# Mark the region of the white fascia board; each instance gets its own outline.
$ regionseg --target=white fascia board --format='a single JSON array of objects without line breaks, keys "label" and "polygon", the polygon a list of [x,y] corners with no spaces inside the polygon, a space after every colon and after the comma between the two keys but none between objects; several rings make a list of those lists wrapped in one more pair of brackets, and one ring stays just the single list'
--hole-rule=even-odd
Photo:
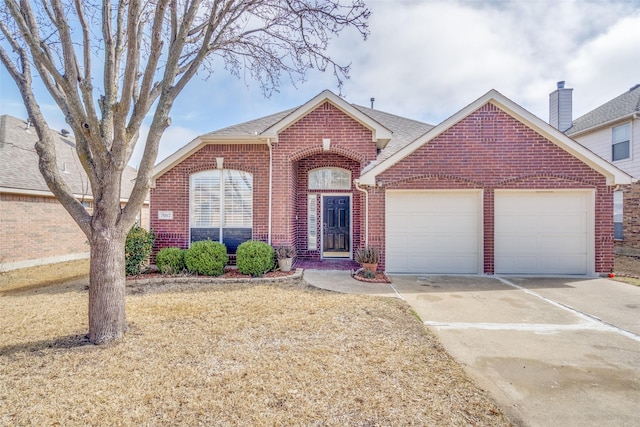
[{"label": "white fascia board", "polygon": [[617,123],[620,123],[632,119],[639,119],[638,112],[634,112],[598,124],[589,127],[577,132],[573,133],[569,135],[572,139],[592,132],[597,131],[605,127],[609,127]]},{"label": "white fascia board", "polygon": [[152,175],[152,187],[155,187],[155,183],[156,179],[194,152],[198,150],[202,144],[201,136],[196,138],[163,160],[154,167]]},{"label": "white fascia board", "polygon": [[504,96],[494,89],[484,95],[444,121],[422,136],[394,154],[387,159],[363,174],[360,178],[362,185],[375,185],[376,177],[432,140],[487,103],[491,103],[519,121],[523,123],[575,157],[581,160],[605,176],[607,181],[607,185],[628,184],[632,182],[631,176],[600,157],[539,118]]},{"label": "white fascia board", "polygon": [[495,91],[490,91],[485,95],[436,126],[386,159],[360,176],[360,180],[363,185],[375,185],[377,175],[381,174],[402,160],[410,155],[424,145],[434,139],[486,103],[490,99],[489,95]]},{"label": "white fascia board", "polygon": [[492,103],[509,115],[522,122],[535,131],[540,134],[560,148],[582,161],[606,177],[607,185],[623,185],[632,183],[632,177],[628,174],[579,143],[558,130],[546,122],[515,103],[507,98],[499,94],[499,98],[491,100]]},{"label": "white fascia board", "polygon": [[[0,193],[9,194],[14,194],[32,196],[44,197],[48,197],[55,198],[55,195],[49,191],[41,190],[22,189],[18,188],[0,187]],[[78,200],[93,201],[93,195],[72,194]],[[120,202],[124,203],[128,202],[128,198],[120,198]],[[145,199],[142,205],[149,205],[149,200]]]},{"label": "white fascia board", "polygon": [[[27,189],[4,187],[0,187],[0,193],[11,194],[15,194],[45,197],[49,197],[56,198],[52,192],[45,190],[39,190]],[[93,196],[91,195],[73,194],[74,198],[81,200],[85,200],[89,201],[93,200]],[[127,199],[121,199],[126,200]]]},{"label": "white fascia board", "polygon": [[166,158],[155,166],[152,175],[152,187],[155,187],[155,183],[156,179],[206,145],[213,144],[262,144],[266,143],[266,139],[258,134],[256,135],[229,135],[219,136],[213,135],[211,136],[203,135],[196,138]]},{"label": "white fascia board", "polygon": [[330,103],[361,124],[372,131],[372,142],[375,142],[379,148],[383,148],[389,141],[392,137],[392,132],[388,129],[367,115],[363,113],[341,98],[329,90],[325,90],[315,97],[261,133],[260,136],[277,141],[278,134],[298,121],[325,102]]}]

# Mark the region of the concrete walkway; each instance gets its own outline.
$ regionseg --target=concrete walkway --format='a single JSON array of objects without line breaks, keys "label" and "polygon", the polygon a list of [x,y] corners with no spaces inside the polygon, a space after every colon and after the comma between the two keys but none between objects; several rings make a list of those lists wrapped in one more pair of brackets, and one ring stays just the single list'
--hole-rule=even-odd
[{"label": "concrete walkway", "polygon": [[391,276],[392,284],[372,284],[356,281],[343,271],[306,271],[303,277],[314,286],[340,292],[403,298],[438,337],[449,353],[460,362],[479,385],[489,391],[514,423],[527,426],[588,426],[640,426],[640,288],[606,279],[592,278],[530,278],[471,276]]}]

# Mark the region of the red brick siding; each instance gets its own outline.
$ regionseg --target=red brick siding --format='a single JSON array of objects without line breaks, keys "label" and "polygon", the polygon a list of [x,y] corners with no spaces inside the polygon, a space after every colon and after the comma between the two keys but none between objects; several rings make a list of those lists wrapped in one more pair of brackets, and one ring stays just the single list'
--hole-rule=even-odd
[{"label": "red brick siding", "polygon": [[[607,272],[613,265],[613,247],[612,194],[603,176],[540,135],[491,104],[487,104],[377,177],[386,189],[484,189],[484,273],[494,274],[494,189],[596,189],[595,236],[595,272]],[[384,267],[384,219],[377,219],[384,210],[384,194],[380,191],[371,192],[371,212],[370,233],[374,236],[372,240],[383,250],[381,263]]]},{"label": "red brick siding", "polygon": [[[328,102],[321,105],[281,133],[273,149],[274,181],[274,195],[272,241],[274,245],[285,244],[295,244],[301,257],[316,258],[320,257],[320,251],[307,251],[307,174],[310,169],[321,167],[340,167],[351,170],[353,179],[358,178],[361,169],[376,158],[376,146],[372,139],[372,132]],[[352,248],[359,246],[362,239],[360,225],[363,220],[360,215],[363,203],[359,192],[354,188],[346,193],[352,194],[352,217],[353,237]],[[331,138],[330,151],[323,151],[323,138]],[[324,193],[341,193],[332,190]],[[321,217],[318,209],[318,224]],[[318,244],[320,244],[320,234],[318,234]],[[320,199],[317,208],[320,209]]]},{"label": "red brick siding", "polygon": [[[352,178],[357,178],[361,169],[376,158],[376,147],[369,130],[329,103],[324,103],[282,132],[272,145],[273,167],[272,245],[294,244],[303,257],[319,257],[319,252],[307,252],[306,226],[307,208],[307,188],[306,175],[309,169],[324,166],[343,167],[352,171]],[[269,151],[267,145],[254,145],[218,144],[205,146],[157,179],[156,186],[151,192],[151,225],[158,236],[155,251],[167,246],[189,247],[189,177],[192,173],[217,167],[215,157],[224,157],[224,168],[243,170],[254,174],[254,211],[253,239],[268,241]],[[360,228],[362,203],[360,193],[352,188],[352,197],[354,245],[362,240]],[[172,221],[161,221],[157,219],[158,211],[171,210],[174,216]],[[331,149],[323,152],[322,138],[331,138]]]},{"label": "red brick siding", "polygon": [[[157,236],[155,247],[155,251],[165,247],[173,247],[187,248],[189,244],[189,187],[191,174],[202,171],[216,169],[216,157],[223,157],[223,168],[245,171],[253,174],[253,239],[266,241],[268,233],[268,214],[269,156],[268,147],[264,145],[206,145],[157,179],[155,188],[151,189],[151,226]],[[158,220],[158,211],[173,211],[173,220]]]},{"label": "red brick siding", "polygon": [[90,249],[86,237],[79,227],[58,201],[52,197],[6,194],[0,194],[0,264],[40,260],[37,264],[46,263],[46,258],[51,258],[87,254]]}]

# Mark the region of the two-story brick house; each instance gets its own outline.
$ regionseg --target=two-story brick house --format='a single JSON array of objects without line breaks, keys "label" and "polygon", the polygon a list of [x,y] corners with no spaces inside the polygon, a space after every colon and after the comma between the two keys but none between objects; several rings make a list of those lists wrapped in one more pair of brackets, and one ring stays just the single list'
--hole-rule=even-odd
[{"label": "two-story brick house", "polygon": [[[572,89],[564,87],[564,82],[560,82],[557,90],[550,95],[550,122],[572,138],[632,176],[636,179],[640,177],[640,84],[635,85],[627,91],[580,117],[572,119]],[[618,187],[614,193],[614,219],[616,250],[623,254],[640,255],[640,183],[635,183],[628,186]],[[558,121],[554,122],[553,117],[559,117]]]},{"label": "two-story brick house", "polygon": [[480,273],[591,274],[608,272],[613,266],[613,186],[630,182],[629,176],[494,90],[489,92],[435,127],[350,103],[326,90],[299,107],[200,136],[157,165],[151,195],[151,225],[158,236],[156,249],[169,246],[188,247],[190,242],[208,238],[226,243],[232,253],[240,242],[250,239],[296,246],[299,258],[329,262],[336,259],[352,259],[355,248],[370,245],[381,249],[381,267],[389,272],[424,273]]}]

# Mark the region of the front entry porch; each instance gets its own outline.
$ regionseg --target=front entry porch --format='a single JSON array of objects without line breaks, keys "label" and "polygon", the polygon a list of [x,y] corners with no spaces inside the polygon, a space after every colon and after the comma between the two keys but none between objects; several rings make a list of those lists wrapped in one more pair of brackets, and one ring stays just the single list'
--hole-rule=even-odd
[{"label": "front entry porch", "polygon": [[293,268],[300,268],[308,270],[355,270],[359,268],[359,264],[350,259],[296,259]]}]

